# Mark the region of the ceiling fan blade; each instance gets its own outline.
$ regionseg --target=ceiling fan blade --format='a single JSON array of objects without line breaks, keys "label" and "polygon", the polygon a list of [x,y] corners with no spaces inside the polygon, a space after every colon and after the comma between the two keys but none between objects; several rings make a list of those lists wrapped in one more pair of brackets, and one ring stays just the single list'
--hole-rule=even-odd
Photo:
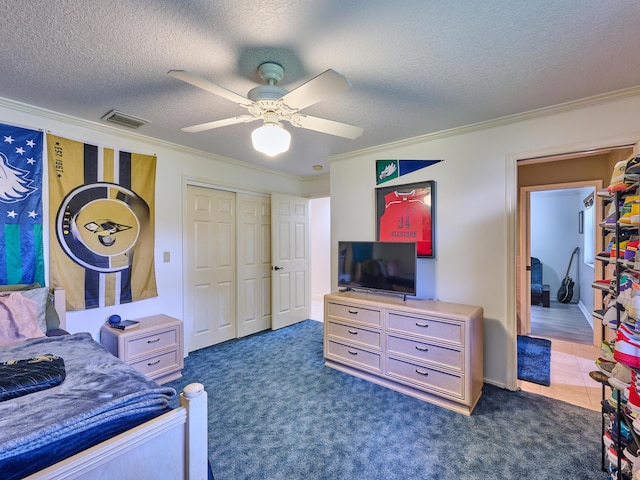
[{"label": "ceiling fan blade", "polygon": [[202,132],[203,131],[222,127],[235,124],[242,123],[247,123],[259,119],[259,117],[255,117],[250,115],[242,115],[234,117],[205,123],[183,128],[181,130],[185,132],[194,133]]},{"label": "ceiling fan blade", "polygon": [[329,69],[293,90],[282,97],[282,102],[289,107],[296,110],[300,110],[316,103],[330,96],[338,93],[349,88],[351,85],[347,78],[334,70]]},{"label": "ceiling fan blade", "polygon": [[198,75],[186,70],[169,70],[168,75],[202,89],[215,94],[240,105],[249,105],[253,103],[251,100],[223,87],[216,84]]},{"label": "ceiling fan blade", "polygon": [[301,114],[293,116],[290,123],[295,126],[332,135],[350,139],[356,139],[364,132],[363,128],[331,120]]}]

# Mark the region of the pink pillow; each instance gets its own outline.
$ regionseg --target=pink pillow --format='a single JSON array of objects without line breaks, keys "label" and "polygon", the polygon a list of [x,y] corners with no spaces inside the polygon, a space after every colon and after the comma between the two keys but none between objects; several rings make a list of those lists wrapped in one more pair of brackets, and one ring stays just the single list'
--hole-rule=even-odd
[{"label": "pink pillow", "polygon": [[28,339],[45,337],[37,322],[37,303],[34,301],[25,297],[18,293],[14,292],[10,293],[0,293],[0,346],[7,345],[23,341]]}]

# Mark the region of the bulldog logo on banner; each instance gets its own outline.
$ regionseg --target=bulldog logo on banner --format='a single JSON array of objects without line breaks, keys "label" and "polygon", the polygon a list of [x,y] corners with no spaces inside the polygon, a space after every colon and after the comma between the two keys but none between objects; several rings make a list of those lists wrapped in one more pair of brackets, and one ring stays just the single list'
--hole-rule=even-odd
[{"label": "bulldog logo on banner", "polygon": [[51,135],[47,135],[49,171],[51,242],[50,240],[51,285],[66,288],[67,310],[79,310],[120,304],[157,296],[154,265],[154,210],[156,157],[117,150],[83,143]]}]

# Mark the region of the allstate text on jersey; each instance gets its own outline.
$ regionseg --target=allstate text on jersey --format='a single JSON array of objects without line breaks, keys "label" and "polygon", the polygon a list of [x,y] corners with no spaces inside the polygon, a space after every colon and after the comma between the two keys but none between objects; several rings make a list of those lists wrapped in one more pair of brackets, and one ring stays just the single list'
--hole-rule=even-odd
[{"label": "allstate text on jersey", "polygon": [[418,237],[416,231],[392,231],[391,233],[391,237],[401,237],[405,238],[410,237],[414,238]]}]

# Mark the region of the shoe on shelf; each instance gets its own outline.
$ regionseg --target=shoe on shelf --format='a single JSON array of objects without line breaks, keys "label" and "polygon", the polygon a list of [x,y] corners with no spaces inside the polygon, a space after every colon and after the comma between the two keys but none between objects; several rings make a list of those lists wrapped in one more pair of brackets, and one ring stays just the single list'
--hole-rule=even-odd
[{"label": "shoe on shelf", "polygon": [[[636,195],[628,195],[625,199],[622,209],[620,211],[620,217],[619,222],[622,224],[633,224],[634,211],[635,209],[635,213],[636,223],[639,213],[640,215],[640,196]],[[637,204],[635,208],[634,209],[634,204]]]},{"label": "shoe on shelf", "polygon": [[632,370],[628,366],[621,363],[618,361],[611,371],[611,376],[608,381],[611,386],[620,390],[623,390],[631,386],[632,374]]},{"label": "shoe on shelf", "polygon": [[[636,331],[635,326],[631,326],[627,323],[621,323],[618,328],[616,332],[616,340],[619,338],[624,338],[630,341],[635,344],[640,344],[640,335]],[[615,357],[615,341],[614,343],[614,359]]]},{"label": "shoe on shelf", "polygon": [[598,370],[597,371],[593,371],[589,372],[589,376],[594,380],[603,384],[609,386],[609,378],[611,378],[602,372],[603,371]]},{"label": "shoe on shelf", "polygon": [[640,421],[638,422],[635,421],[640,413],[640,395],[638,391],[637,378],[637,374],[636,370],[631,370],[631,383],[627,395],[628,399],[626,407],[630,412],[630,417],[637,417],[633,419],[633,427],[636,432],[640,434],[640,430],[636,429],[636,427],[640,427]]},{"label": "shoe on shelf", "polygon": [[636,183],[640,180],[640,155],[636,154],[627,159],[626,162],[624,177],[624,182],[630,185]]},{"label": "shoe on shelf", "polygon": [[[629,241],[625,250],[624,259],[628,261],[634,261],[640,242],[638,239],[633,241]],[[640,203],[638,206],[638,219],[636,220],[640,225]]]},{"label": "shoe on shelf", "polygon": [[[628,320],[628,315],[626,311],[621,307],[623,306],[618,307],[617,302],[614,301],[614,305],[607,308],[604,313],[602,321],[604,325],[615,330],[620,323],[626,323]],[[618,311],[620,307],[620,311]]]},{"label": "shoe on shelf", "polygon": [[602,401],[601,399],[601,404],[603,412],[610,414],[615,414],[616,410],[616,406],[612,406],[608,399],[603,399]]},{"label": "shoe on shelf", "polygon": [[[615,343],[614,358],[619,362],[621,362],[633,368],[640,368],[640,343],[637,343],[628,338],[623,335],[618,335]],[[624,324],[619,327],[618,331],[619,333]],[[598,366],[598,361],[595,362]],[[605,366],[609,366],[606,363]]]},{"label": "shoe on shelf", "polygon": [[614,243],[611,248],[610,253],[610,257],[624,258],[625,250],[628,243],[628,241],[624,240],[626,241],[621,241],[618,243]]},{"label": "shoe on shelf", "polygon": [[[614,445],[607,449],[607,456],[610,463],[617,465],[618,463],[618,457],[617,450]],[[630,471],[631,466],[628,460],[622,455],[621,459],[621,467],[622,471]]]},{"label": "shoe on shelf", "polygon": [[[619,398],[621,407],[626,407],[628,403],[628,398],[626,394],[622,390],[612,389],[611,395],[607,399],[608,402],[614,409],[617,408],[618,400]],[[622,422],[621,427],[625,424]]]},{"label": "shoe on shelf", "polygon": [[609,192],[613,192],[622,191],[626,189],[627,185],[624,177],[627,164],[627,160],[617,162],[614,166],[610,183],[607,189]]},{"label": "shoe on shelf", "polygon": [[615,367],[618,362],[605,359],[601,357],[596,360],[596,365],[602,374],[610,378],[611,376],[611,372],[613,371],[613,367]]},{"label": "shoe on shelf", "polygon": [[636,320],[640,320],[640,295],[635,294],[637,290],[635,287],[632,291],[632,295],[626,308],[630,317]]},{"label": "shoe on shelf", "polygon": [[630,461],[634,467],[638,459],[639,452],[638,451],[638,445],[634,438],[629,444],[623,451],[624,456]]},{"label": "shoe on shelf", "polygon": [[607,431],[614,445],[619,443],[624,446],[627,446],[633,439],[633,434],[629,427],[624,420],[620,421],[620,441],[618,441],[618,423],[615,417],[611,424],[611,428]]},{"label": "shoe on shelf", "polygon": [[611,342],[604,340],[601,343],[601,345],[599,357],[608,360],[613,361],[614,359],[613,354],[614,356],[614,342]]}]

